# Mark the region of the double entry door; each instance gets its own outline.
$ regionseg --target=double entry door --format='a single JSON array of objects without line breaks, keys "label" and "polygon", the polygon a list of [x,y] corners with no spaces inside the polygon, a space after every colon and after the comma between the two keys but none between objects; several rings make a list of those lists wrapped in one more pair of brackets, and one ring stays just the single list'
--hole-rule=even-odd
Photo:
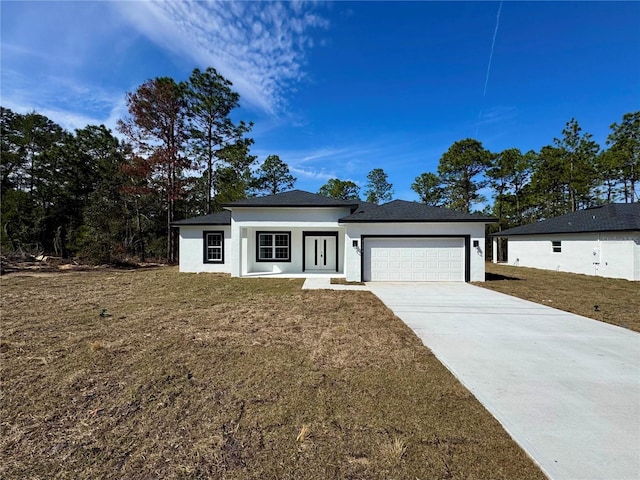
[{"label": "double entry door", "polygon": [[304,237],[305,251],[305,260],[304,271],[338,271],[337,242],[337,235],[316,233],[305,233]]}]

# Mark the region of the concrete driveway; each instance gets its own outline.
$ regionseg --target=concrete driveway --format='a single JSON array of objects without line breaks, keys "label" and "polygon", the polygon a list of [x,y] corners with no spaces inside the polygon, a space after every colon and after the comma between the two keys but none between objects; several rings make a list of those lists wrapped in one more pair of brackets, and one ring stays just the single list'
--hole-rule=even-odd
[{"label": "concrete driveway", "polygon": [[552,479],[588,479],[609,480],[640,479],[640,334],[631,331],[467,284],[457,283],[376,283],[366,284],[389,308],[411,328],[433,352],[500,422],[511,435],[541,467]]}]

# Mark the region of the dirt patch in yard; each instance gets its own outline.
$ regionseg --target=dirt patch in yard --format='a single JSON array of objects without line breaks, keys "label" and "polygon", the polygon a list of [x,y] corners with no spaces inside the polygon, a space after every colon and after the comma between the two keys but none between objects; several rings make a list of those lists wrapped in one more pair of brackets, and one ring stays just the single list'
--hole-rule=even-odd
[{"label": "dirt patch in yard", "polygon": [[0,476],[5,479],[40,478],[180,478],[277,479],[488,478],[497,479],[544,478],[540,471],[473,396],[422,345],[415,335],[369,292],[301,291],[302,280],[272,279],[236,279],[214,274],[179,274],[174,267],[153,270],[80,272],[36,276],[3,276],[2,285],[1,375]]},{"label": "dirt patch in yard", "polygon": [[497,264],[486,263],[486,282],[478,282],[476,285],[594,319],[640,332],[640,283],[619,279],[613,279],[577,274]]}]

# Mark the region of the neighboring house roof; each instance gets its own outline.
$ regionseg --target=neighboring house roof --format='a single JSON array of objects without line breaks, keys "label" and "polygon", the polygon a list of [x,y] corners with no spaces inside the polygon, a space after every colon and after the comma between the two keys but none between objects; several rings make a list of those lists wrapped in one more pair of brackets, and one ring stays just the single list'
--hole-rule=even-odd
[{"label": "neighboring house roof", "polygon": [[333,207],[349,207],[355,209],[362,202],[358,200],[345,200],[332,198],[299,190],[293,190],[277,194],[260,197],[249,198],[222,205],[226,208],[243,207],[305,207],[310,208]]},{"label": "neighboring house roof", "polygon": [[227,210],[213,213],[206,215],[200,216],[182,220],[171,222],[173,226],[205,225],[231,225],[231,212]]},{"label": "neighboring house roof", "polygon": [[640,231],[640,203],[618,204],[612,203],[575,212],[495,233],[490,236],[534,235],[547,234],[596,232],[629,231]]},{"label": "neighboring house roof", "polygon": [[476,222],[493,223],[497,219],[477,214],[472,214],[453,210],[445,208],[428,206],[420,203],[400,200],[396,200],[382,205],[369,207],[358,211],[346,217],[340,219],[340,222],[346,223],[407,222]]}]

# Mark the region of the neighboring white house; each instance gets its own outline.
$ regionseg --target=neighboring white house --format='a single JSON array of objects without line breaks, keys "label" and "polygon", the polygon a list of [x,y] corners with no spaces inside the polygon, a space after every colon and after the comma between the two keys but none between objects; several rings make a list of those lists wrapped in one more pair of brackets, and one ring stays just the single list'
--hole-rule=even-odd
[{"label": "neighboring white house", "polygon": [[493,261],[496,262],[497,242],[499,238],[507,238],[507,262],[512,265],[631,280],[640,280],[640,202],[631,204],[610,204],[583,210],[493,234]]},{"label": "neighboring white house", "polygon": [[411,202],[396,200],[380,206],[356,200],[339,200],[297,190],[279,194],[242,200],[225,205],[226,211],[174,222],[180,231],[180,272],[225,272],[237,277],[264,274],[302,275],[327,274],[344,277],[349,281],[484,281],[484,256],[485,226],[496,219]]}]

